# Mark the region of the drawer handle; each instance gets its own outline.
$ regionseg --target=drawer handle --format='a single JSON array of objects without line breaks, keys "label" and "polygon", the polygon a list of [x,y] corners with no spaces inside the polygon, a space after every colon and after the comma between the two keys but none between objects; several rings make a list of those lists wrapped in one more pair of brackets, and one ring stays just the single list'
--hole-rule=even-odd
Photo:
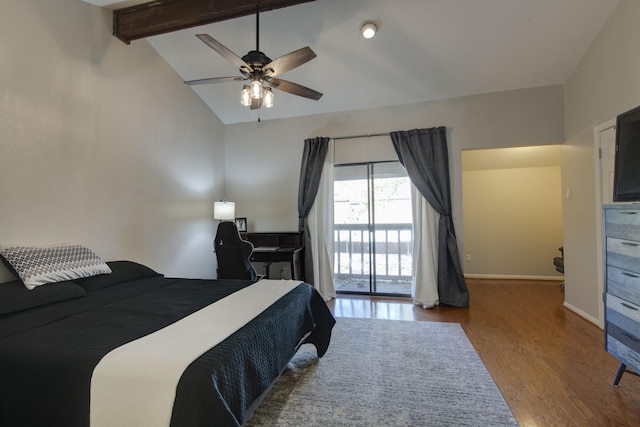
[{"label": "drawer handle", "polygon": [[623,302],[621,302],[621,305],[629,309],[636,311],[638,311],[638,309],[634,307]]},{"label": "drawer handle", "polygon": [[630,215],[634,215],[638,213],[637,211],[622,211],[623,214]]},{"label": "drawer handle", "polygon": [[622,274],[628,277],[634,278],[638,278],[639,276],[636,275],[628,272],[623,272]]},{"label": "drawer handle", "polygon": [[628,246],[636,247],[639,245],[636,243],[626,242],[622,242],[623,245]]},{"label": "drawer handle", "polygon": [[622,331],[623,335],[624,335],[628,338],[635,342],[639,342],[638,338],[635,337],[635,336],[628,334],[626,331]]}]

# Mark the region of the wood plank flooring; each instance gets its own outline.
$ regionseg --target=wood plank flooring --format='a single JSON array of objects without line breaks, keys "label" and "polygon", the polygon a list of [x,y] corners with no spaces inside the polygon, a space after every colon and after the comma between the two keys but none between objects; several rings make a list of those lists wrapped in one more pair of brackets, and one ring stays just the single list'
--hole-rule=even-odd
[{"label": "wood plank flooring", "polygon": [[640,378],[626,372],[617,388],[611,384],[619,362],[604,350],[604,331],[562,306],[565,296],[556,282],[488,280],[468,279],[471,301],[469,309],[439,307],[425,310],[404,299],[341,296],[327,303],[336,317],[378,318],[404,320],[453,322],[460,323],[497,385],[521,426],[640,426]]}]

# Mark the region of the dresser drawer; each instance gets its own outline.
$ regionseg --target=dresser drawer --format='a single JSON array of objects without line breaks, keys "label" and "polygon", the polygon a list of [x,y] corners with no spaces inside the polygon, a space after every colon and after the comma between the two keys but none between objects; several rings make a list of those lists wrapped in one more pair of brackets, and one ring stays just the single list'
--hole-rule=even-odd
[{"label": "dresser drawer", "polygon": [[624,224],[636,226],[640,226],[640,209],[607,209],[606,212],[606,222],[613,224]]},{"label": "dresser drawer", "polygon": [[640,242],[621,239],[617,238],[607,237],[606,241],[607,261],[607,265],[617,267],[632,272],[640,273]]},{"label": "dresser drawer", "polygon": [[608,293],[606,295],[606,316],[607,322],[618,326],[619,328],[636,337],[640,337],[640,306],[624,300]]},{"label": "dresser drawer", "polygon": [[623,363],[637,372],[640,368],[640,339],[613,325],[607,323],[606,350]]},{"label": "dresser drawer", "polygon": [[640,210],[636,209],[605,209],[605,224],[607,236],[630,240],[636,240],[640,241]]},{"label": "dresser drawer", "polygon": [[607,266],[607,288],[606,292],[622,299],[640,306],[640,273],[636,273],[611,266]]}]

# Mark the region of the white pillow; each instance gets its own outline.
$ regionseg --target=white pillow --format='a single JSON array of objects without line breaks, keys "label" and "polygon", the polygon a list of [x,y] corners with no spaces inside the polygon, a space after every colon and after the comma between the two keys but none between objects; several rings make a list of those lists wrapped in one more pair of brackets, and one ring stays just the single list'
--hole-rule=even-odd
[{"label": "white pillow", "polygon": [[89,249],[80,245],[58,245],[43,247],[5,246],[0,246],[0,254],[5,262],[23,282],[28,290],[44,284],[93,276],[100,274],[111,273],[111,270],[105,262]]}]

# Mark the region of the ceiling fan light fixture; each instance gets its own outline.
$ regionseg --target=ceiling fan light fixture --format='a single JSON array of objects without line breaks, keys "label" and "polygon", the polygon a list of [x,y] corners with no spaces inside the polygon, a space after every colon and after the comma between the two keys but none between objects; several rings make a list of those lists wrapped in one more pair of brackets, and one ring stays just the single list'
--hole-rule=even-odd
[{"label": "ceiling fan light fixture", "polygon": [[378,29],[378,28],[377,24],[373,21],[369,20],[362,23],[360,30],[360,34],[366,39],[369,39],[374,37]]},{"label": "ceiling fan light fixture", "polygon": [[[308,46],[291,52],[272,60],[259,50],[259,6],[256,10],[256,49],[249,52],[241,58],[219,42],[207,34],[196,34],[196,37],[239,69],[241,77],[234,76],[226,77],[218,77],[185,81],[189,85],[195,85],[244,80],[252,80],[247,84],[243,86],[241,92],[241,105],[249,106],[251,110],[258,109],[263,105],[267,108],[271,108],[274,104],[274,96],[271,87],[298,96],[318,101],[322,97],[322,93],[290,81],[275,79],[274,77],[293,69],[316,57],[315,53]],[[265,82],[272,87],[265,86]]]},{"label": "ceiling fan light fixture", "polygon": [[243,87],[241,91],[241,104],[244,106],[250,106],[251,104],[251,93],[249,85],[243,85]]},{"label": "ceiling fan light fixture", "polygon": [[272,88],[267,87],[265,88],[264,89],[264,97],[263,101],[266,108],[270,108],[273,107],[274,103],[274,95],[271,89]]},{"label": "ceiling fan light fixture", "polygon": [[263,96],[263,82],[259,79],[255,79],[251,81],[250,89],[251,97],[254,99],[261,99]]}]

